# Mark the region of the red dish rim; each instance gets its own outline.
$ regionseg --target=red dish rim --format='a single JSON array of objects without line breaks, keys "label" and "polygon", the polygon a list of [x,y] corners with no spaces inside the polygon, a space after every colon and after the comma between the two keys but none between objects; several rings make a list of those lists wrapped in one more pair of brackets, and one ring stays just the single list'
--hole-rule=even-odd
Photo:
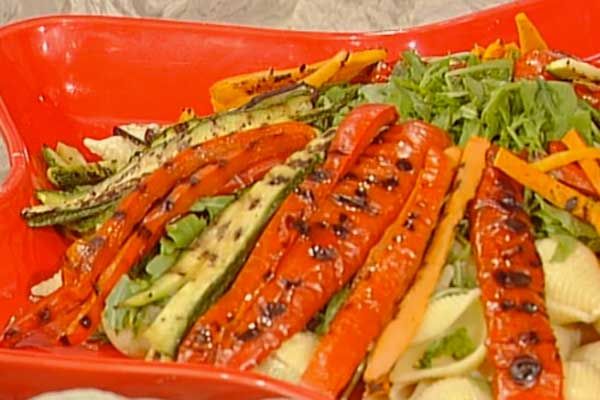
[{"label": "red dish rim", "polygon": [[[11,364],[16,367],[34,364],[51,369],[60,368],[71,371],[104,372],[122,371],[133,375],[150,373],[154,375],[190,377],[201,379],[218,377],[224,382],[233,381],[250,386],[259,386],[276,393],[294,398],[319,399],[327,398],[310,389],[261,375],[213,366],[170,363],[149,363],[145,361],[126,359],[120,360],[116,364],[114,358],[100,359],[85,357],[81,358],[70,355],[48,354],[26,350],[10,350],[0,349],[0,358],[2,362]],[[16,22],[0,28],[0,38],[17,30],[46,23],[54,24],[58,23],[67,24],[83,21],[111,23],[118,23],[122,25],[133,25],[142,24],[147,28],[168,26],[202,30],[206,28],[238,32],[242,35],[248,32],[270,35],[283,34],[291,38],[309,35],[325,38],[345,38],[377,36],[392,36],[399,33],[413,32],[417,33],[435,28],[442,28],[466,22],[476,15],[480,19],[499,11],[516,9],[545,2],[542,0],[521,0],[497,6],[451,19],[407,29],[370,32],[344,32],[296,31],[248,26],[183,21],[122,17],[71,15],[57,15],[33,18]],[[5,141],[9,164],[9,170],[3,182],[0,181],[0,204],[7,199],[10,194],[27,176],[28,153],[24,142],[18,132],[2,99],[0,97],[0,134]]]}]

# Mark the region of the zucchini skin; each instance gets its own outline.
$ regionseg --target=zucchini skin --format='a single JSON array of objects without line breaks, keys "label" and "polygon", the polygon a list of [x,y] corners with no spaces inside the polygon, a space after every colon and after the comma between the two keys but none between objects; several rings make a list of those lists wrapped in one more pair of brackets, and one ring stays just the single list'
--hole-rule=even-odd
[{"label": "zucchini skin", "polygon": [[314,107],[310,96],[296,94],[282,103],[265,108],[259,107],[242,111],[238,110],[192,121],[186,125],[187,130],[175,134],[166,132],[164,137],[154,141],[151,148],[134,156],[129,164],[115,174],[90,187],[88,192],[76,198],[67,200],[59,205],[38,205],[23,210],[22,215],[27,221],[30,226],[42,226],[67,223],[96,213],[107,208],[106,204],[118,200],[123,196],[133,190],[141,178],[157,169],[167,160],[172,158],[185,148],[192,147],[210,139],[227,135],[236,131],[253,129],[262,125],[292,120],[311,111]]},{"label": "zucchini skin", "polygon": [[50,182],[62,190],[71,190],[80,186],[96,184],[104,180],[115,173],[117,169],[117,164],[109,161],[102,161],[94,163],[90,163],[83,165],[53,166],[47,169],[47,176]]},{"label": "zucchini skin", "polygon": [[[180,341],[197,316],[205,312],[215,300],[219,298],[236,276],[266,224],[285,198],[316,165],[323,160],[325,151],[333,136],[333,132],[328,135],[319,137],[311,142],[306,149],[291,156],[284,164],[274,167],[263,179],[242,195],[238,201],[225,210],[215,225],[196,240],[192,247],[163,278],[179,276],[179,291],[173,295],[164,308],[143,336],[152,344],[151,354],[159,354],[163,357],[174,358]],[[298,160],[308,161],[308,166]]]}]

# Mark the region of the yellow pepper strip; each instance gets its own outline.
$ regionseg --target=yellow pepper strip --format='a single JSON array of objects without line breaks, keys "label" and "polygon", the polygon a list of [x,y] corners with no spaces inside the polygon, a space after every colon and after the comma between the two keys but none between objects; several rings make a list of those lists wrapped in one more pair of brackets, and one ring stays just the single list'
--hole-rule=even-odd
[{"label": "yellow pepper strip", "polygon": [[556,206],[564,209],[570,212],[574,215],[591,223],[600,234],[600,202],[595,201],[568,186],[561,183],[505,149],[500,149],[497,154],[494,161],[494,166],[498,168],[515,180],[534,191]]},{"label": "yellow pepper strip", "polygon": [[372,50],[367,50],[350,53],[348,58],[340,69],[332,78],[328,83],[342,83],[350,81],[362,72],[365,68],[378,62],[383,61],[387,58],[387,50],[383,49],[370,49]]},{"label": "yellow pepper strip", "polygon": [[[210,89],[211,99],[215,111],[220,111],[238,107],[245,104],[257,95],[296,83],[308,77],[337,57],[339,53],[333,58],[315,63],[287,69],[279,70],[270,69],[236,76],[221,80],[212,85]],[[330,79],[327,83],[337,83],[348,82],[369,66],[387,58],[387,51],[379,48],[351,53],[345,62]]]},{"label": "yellow pepper strip", "polygon": [[[397,360],[409,346],[421,323],[430,299],[446,261],[454,240],[456,227],[463,218],[468,203],[474,197],[486,163],[486,154],[490,144],[487,140],[479,137],[474,137],[469,140],[462,154],[461,160],[462,166],[457,173],[455,180],[455,189],[450,196],[444,211],[444,215],[436,230],[414,283],[400,304],[396,317],[387,325],[375,345],[370,355],[364,375],[365,382],[378,382],[385,378]],[[460,154],[449,155],[458,159]]]},{"label": "yellow pepper strip", "polygon": [[323,64],[320,68],[310,75],[302,80],[302,82],[314,87],[319,87],[333,78],[334,75],[340,70],[343,65],[347,60],[349,56],[349,52],[342,50],[329,60]]},{"label": "yellow pepper strip", "polygon": [[213,107],[216,112],[239,107],[248,102],[257,95],[263,93],[290,85],[302,79],[317,70],[322,64],[322,62],[316,64],[308,65],[282,70],[278,70],[270,69],[257,72],[240,75],[224,79],[217,82],[212,85],[209,90]]},{"label": "yellow pepper strip", "polygon": [[511,58],[519,52],[519,47],[513,42],[506,44],[502,43],[501,39],[497,39],[486,47],[481,46],[476,44],[470,52],[482,60],[489,60],[507,58]]},{"label": "yellow pepper strip", "polygon": [[185,108],[180,115],[178,121],[178,123],[186,122],[196,117],[196,115],[193,109],[191,108]]},{"label": "yellow pepper strip", "polygon": [[547,50],[548,46],[535,26],[527,16],[525,13],[518,13],[515,17],[519,38],[520,47],[522,53],[527,53],[534,50]]},{"label": "yellow pepper strip", "polygon": [[[600,194],[600,167],[597,161],[592,159],[579,160],[579,163],[595,190],[597,194]],[[575,150],[587,148],[587,145],[584,139],[580,136],[576,130],[571,130],[563,137],[562,142],[571,150]]]},{"label": "yellow pepper strip", "polygon": [[504,57],[505,53],[504,46],[499,38],[489,45],[485,49],[481,58],[485,60],[499,59]]},{"label": "yellow pepper strip", "polygon": [[579,162],[583,160],[590,160],[600,158],[600,148],[583,147],[585,148],[581,148],[559,152],[548,156],[531,164],[532,166],[542,172],[547,172],[564,166],[574,162]]}]

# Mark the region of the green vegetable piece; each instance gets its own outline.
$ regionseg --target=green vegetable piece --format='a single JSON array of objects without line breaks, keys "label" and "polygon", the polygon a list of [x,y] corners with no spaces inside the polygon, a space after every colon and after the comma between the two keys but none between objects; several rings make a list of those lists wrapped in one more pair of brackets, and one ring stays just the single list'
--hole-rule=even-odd
[{"label": "green vegetable piece", "polygon": [[210,221],[214,220],[218,214],[219,214],[229,205],[236,199],[236,195],[224,195],[220,196],[216,196],[205,198],[203,198],[198,201],[191,207],[190,211],[196,213],[207,213]]},{"label": "green vegetable piece", "polygon": [[59,206],[39,205],[25,209],[22,214],[33,226],[41,226],[49,224],[63,223],[79,219],[80,212],[89,215],[94,212],[88,211],[108,202],[118,199],[131,191],[142,177],[158,169],[165,160],[173,158],[184,148],[194,146],[213,138],[223,136],[242,129],[250,129],[259,127],[266,123],[276,123],[292,120],[309,113],[314,107],[311,96],[302,95],[293,95],[282,103],[265,108],[259,108],[246,111],[231,111],[196,120],[188,121],[188,129],[184,132],[174,134],[164,141],[134,155],[126,166],[110,177],[90,187],[87,193],[75,199],[66,201]]},{"label": "green vegetable piece", "polygon": [[78,190],[67,192],[68,191],[46,190],[37,190],[35,194],[37,199],[44,204],[54,205],[58,205],[67,200],[81,195],[81,192],[77,191]]},{"label": "green vegetable piece", "polygon": [[571,58],[562,58],[552,62],[546,66],[546,70],[559,79],[568,80],[577,80],[581,79],[592,82],[600,82],[600,68],[584,61]]},{"label": "green vegetable piece", "polygon": [[466,327],[460,327],[455,331],[440,339],[434,341],[428,346],[423,355],[417,362],[415,367],[421,369],[431,368],[433,364],[434,359],[444,356],[450,356],[455,360],[460,360],[466,357],[475,350],[475,345],[469,336]]},{"label": "green vegetable piece", "polygon": [[331,323],[346,301],[349,296],[351,292],[350,287],[344,287],[333,296],[329,302],[326,308],[324,313],[321,317],[321,321],[315,330],[318,335],[325,335],[328,331]]},{"label": "green vegetable piece", "polygon": [[173,240],[176,248],[181,249],[187,248],[189,245],[206,226],[207,224],[206,220],[197,216],[194,214],[189,214],[166,226],[166,230],[169,238]]},{"label": "green vegetable piece", "polygon": [[67,166],[68,164],[61,156],[50,147],[46,145],[43,145],[42,150],[42,155],[48,167]]},{"label": "green vegetable piece", "polygon": [[170,254],[159,254],[152,258],[148,263],[145,268],[146,272],[154,279],[155,279],[161,276],[173,265],[174,265],[178,258],[180,252],[174,252]]},{"label": "green vegetable piece", "polygon": [[83,166],[87,164],[87,162],[83,155],[78,151],[75,147],[69,146],[61,142],[59,142],[56,147],[56,153],[70,166]]},{"label": "green vegetable piece", "polygon": [[118,331],[125,328],[129,310],[125,308],[119,307],[120,303],[134,293],[141,290],[145,285],[139,281],[132,280],[125,274],[118,282],[113,289],[107,299],[104,311],[104,317],[111,327]]},{"label": "green vegetable piece", "polygon": [[528,210],[535,224],[535,231],[538,238],[543,238],[551,236],[560,236],[561,240],[552,258],[555,261],[565,260],[570,254],[574,247],[575,241],[568,238],[579,240],[595,252],[600,252],[600,236],[593,226],[575,217],[567,211],[558,208],[551,205],[538,195],[533,195],[528,191]]},{"label": "green vegetable piece", "polygon": [[85,217],[73,222],[68,223],[64,226],[71,230],[83,234],[88,233],[94,231],[110,218],[113,214],[116,208],[117,204],[115,203],[109,203],[109,207],[106,209],[90,216]]},{"label": "green vegetable piece", "polygon": [[[157,281],[156,285],[162,285],[164,280],[171,279],[179,282],[179,289],[169,300],[157,318],[144,334],[152,345],[152,351],[167,357],[172,357],[182,336],[195,317],[205,311],[223,292],[229,285],[240,269],[266,223],[289,193],[306,174],[311,170],[315,163],[322,161],[325,149],[333,137],[332,132],[313,139],[304,150],[295,153],[283,164],[276,166],[260,181],[247,191],[221,215],[215,224],[201,235],[171,270]],[[156,299],[172,293],[151,289],[146,292],[147,298]],[[309,167],[303,167],[308,163]]]},{"label": "green vegetable piece", "polygon": [[[70,190],[82,185],[92,185],[102,181],[115,173],[116,169],[116,164],[112,162],[101,161],[96,163],[90,163],[83,165],[56,166],[48,168],[47,173],[48,180],[57,187],[63,190]],[[65,198],[65,202],[72,201]],[[77,200],[79,197],[73,199]]]}]

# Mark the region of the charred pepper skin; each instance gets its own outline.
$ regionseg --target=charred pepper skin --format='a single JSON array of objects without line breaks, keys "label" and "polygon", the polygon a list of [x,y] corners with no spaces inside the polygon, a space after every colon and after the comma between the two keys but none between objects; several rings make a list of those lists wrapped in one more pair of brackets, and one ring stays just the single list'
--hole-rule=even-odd
[{"label": "charred pepper skin", "polygon": [[[561,361],[544,303],[544,278],[541,260],[536,251],[531,221],[523,208],[523,187],[495,167],[489,161],[469,213],[470,237],[478,268],[478,280],[482,293],[488,332],[488,358],[495,369],[493,384],[495,398],[499,400],[562,400],[563,374]],[[496,150],[490,149],[489,160],[493,159]]]},{"label": "charred pepper skin", "polygon": [[[216,364],[246,370],[258,364],[273,350],[279,347],[283,341],[305,327],[317,311],[321,309],[335,293],[349,281],[364,262],[371,247],[378,242],[387,227],[399,214],[415,183],[418,172],[422,169],[427,150],[435,145],[444,148],[450,145],[450,140],[445,132],[422,122],[413,121],[396,126],[381,134],[366,150],[355,165],[308,221],[310,234],[297,240],[286,253],[274,277],[252,301],[250,307],[232,323],[230,331],[224,336],[217,353]],[[286,312],[267,320],[262,317],[264,306],[272,301],[286,304]]]}]

